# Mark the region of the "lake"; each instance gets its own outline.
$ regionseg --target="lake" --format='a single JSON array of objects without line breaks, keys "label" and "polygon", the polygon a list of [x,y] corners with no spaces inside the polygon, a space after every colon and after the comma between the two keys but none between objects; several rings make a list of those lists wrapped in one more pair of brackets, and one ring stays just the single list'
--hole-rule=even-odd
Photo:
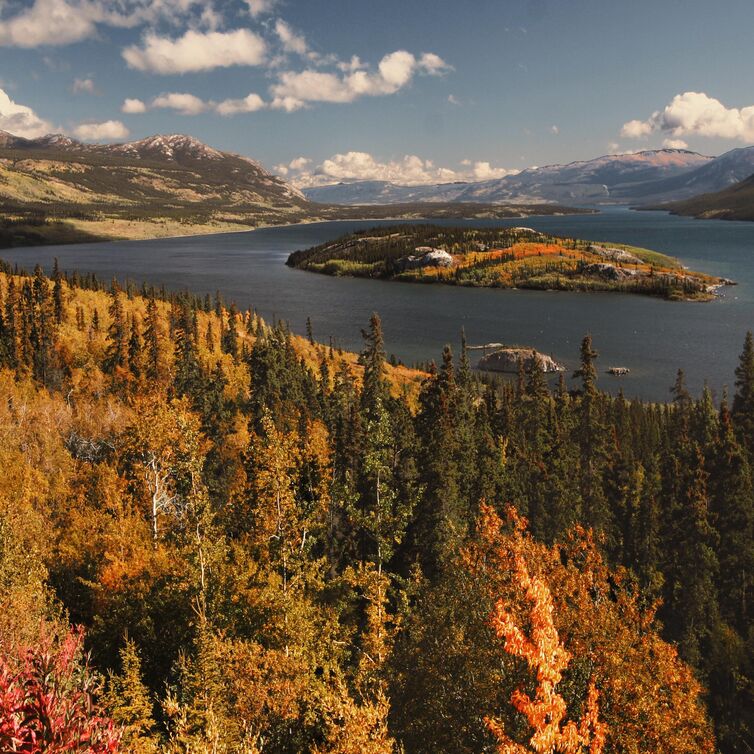
[{"label": "lake", "polygon": [[[56,256],[62,269],[94,272],[102,279],[145,281],[202,294],[217,290],[243,308],[255,308],[266,320],[286,319],[294,332],[304,333],[306,318],[311,317],[315,338],[327,343],[331,335],[342,348],[359,350],[362,330],[373,311],[380,312],[388,351],[407,363],[438,359],[444,343],[458,344],[463,327],[470,345],[498,342],[531,346],[552,355],[572,372],[577,362],[580,339],[589,331],[599,354],[600,387],[616,392],[621,386],[627,395],[653,400],[667,400],[678,367],[684,369],[690,390],[698,394],[706,380],[718,396],[725,385],[733,387],[734,371],[747,328],[754,329],[754,223],[693,220],[655,212],[634,212],[624,208],[611,208],[595,215],[529,218],[506,221],[464,221],[469,226],[523,225],[554,234],[636,245],[671,254],[691,268],[738,281],[738,286],[725,288],[719,299],[708,303],[672,302],[629,294],[494,290],[329,277],[285,267],[289,252],[315,245],[351,230],[394,222],[332,222],[261,229],[251,232],[199,237],[0,250],[0,257],[31,270],[37,262],[49,271]],[[604,374],[609,366],[627,366],[632,372],[623,378]],[[441,224],[459,225],[456,219]]]}]

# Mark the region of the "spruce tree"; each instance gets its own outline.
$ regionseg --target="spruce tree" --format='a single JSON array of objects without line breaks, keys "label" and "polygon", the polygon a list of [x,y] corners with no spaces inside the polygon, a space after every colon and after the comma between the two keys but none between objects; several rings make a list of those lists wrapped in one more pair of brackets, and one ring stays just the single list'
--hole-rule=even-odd
[{"label": "spruce tree", "polygon": [[158,744],[153,717],[153,706],[147,689],[142,680],[141,659],[134,640],[127,638],[120,651],[121,673],[110,674],[104,700],[106,706],[114,721],[122,730],[121,743],[126,750],[135,754],[152,754],[158,752]]},{"label": "spruce tree", "polygon": [[111,374],[115,373],[117,369],[126,369],[128,365],[128,350],[129,330],[121,298],[121,290],[114,283],[111,292],[111,301],[108,312],[111,322],[108,331],[108,338],[104,364],[105,371]]},{"label": "spruce tree", "polygon": [[749,464],[754,466],[754,337],[751,331],[748,331],[735,373],[736,379],[735,383],[736,389],[732,407],[733,422],[738,435],[747,452]]}]

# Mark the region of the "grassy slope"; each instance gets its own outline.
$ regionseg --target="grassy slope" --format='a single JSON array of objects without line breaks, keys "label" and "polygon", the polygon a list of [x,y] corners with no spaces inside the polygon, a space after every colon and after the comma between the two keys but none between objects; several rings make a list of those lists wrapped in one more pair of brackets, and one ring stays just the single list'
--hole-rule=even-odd
[{"label": "grassy slope", "polygon": [[650,208],[668,210],[673,214],[710,219],[741,220],[754,221],[754,174],[747,179],[719,192],[701,195],[684,201],[670,203]]},{"label": "grassy slope", "polygon": [[[708,288],[722,282],[717,278],[684,270],[677,260],[655,251],[621,244],[597,244],[587,241],[560,238],[511,230],[483,231],[476,241],[474,234],[481,231],[424,226],[411,231],[398,227],[369,231],[363,234],[349,235],[323,245],[291,255],[288,262],[292,266],[326,274],[381,278],[418,282],[487,287],[617,291],[642,293],[670,298],[707,299],[711,297]],[[418,269],[404,269],[402,262],[416,247],[429,245],[443,248],[453,255],[452,267],[425,267]],[[585,266],[605,263],[635,275],[619,280],[610,280]],[[606,258],[605,253],[614,254],[616,249],[631,256],[625,259]],[[477,249],[482,239],[487,248],[483,251]]]}]

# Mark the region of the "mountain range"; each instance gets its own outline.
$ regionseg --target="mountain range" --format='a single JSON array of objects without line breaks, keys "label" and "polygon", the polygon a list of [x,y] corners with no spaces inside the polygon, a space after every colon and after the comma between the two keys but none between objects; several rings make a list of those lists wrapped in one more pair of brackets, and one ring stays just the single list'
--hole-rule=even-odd
[{"label": "mountain range", "polygon": [[648,150],[631,154],[609,155],[586,161],[532,168],[498,179],[478,182],[409,186],[402,186],[382,181],[358,181],[304,189],[303,194],[312,201],[367,205],[411,201],[436,201],[492,203],[552,203],[588,205],[654,203],[684,199],[695,195],[724,189],[754,173],[754,146],[732,150],[718,157],[712,157],[681,149]]},{"label": "mountain range", "polygon": [[[28,140],[0,130],[0,246],[6,246],[105,239],[146,238],[251,229],[258,226],[320,220],[397,217],[412,218],[484,217],[489,218],[518,217],[542,211],[539,205],[527,207],[498,204],[418,203],[414,200],[366,208],[311,202],[297,189],[252,159],[215,149],[189,136],[178,134],[154,136],[137,141],[110,145],[86,144],[59,134]],[[577,211],[549,204],[548,212]]]}]

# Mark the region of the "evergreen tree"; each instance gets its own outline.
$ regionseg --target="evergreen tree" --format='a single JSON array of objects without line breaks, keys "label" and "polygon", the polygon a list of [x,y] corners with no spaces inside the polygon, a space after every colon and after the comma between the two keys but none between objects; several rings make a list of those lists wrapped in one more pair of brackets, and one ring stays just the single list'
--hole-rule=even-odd
[{"label": "evergreen tree", "polygon": [[146,323],[144,333],[145,373],[148,380],[153,384],[157,382],[160,378],[160,352],[159,319],[156,301],[153,296],[148,299],[146,310]]},{"label": "evergreen tree", "polygon": [[750,465],[754,465],[754,337],[751,331],[748,331],[735,373],[736,379],[735,383],[736,389],[732,407],[733,420],[736,431],[741,439],[747,452]]},{"label": "evergreen tree", "polygon": [[120,651],[121,671],[117,674],[111,673],[105,695],[104,702],[114,721],[122,730],[121,744],[132,754],[155,754],[159,750],[153,717],[153,706],[147,689],[142,680],[141,660],[136,643],[127,637]]},{"label": "evergreen tree", "polygon": [[238,357],[239,353],[238,344],[238,335],[237,324],[238,312],[235,303],[232,303],[228,314],[228,322],[227,327],[224,331],[222,339],[222,348],[224,352],[230,354],[234,359]]},{"label": "evergreen tree", "polygon": [[118,286],[114,282],[111,292],[111,301],[108,312],[111,322],[108,331],[108,341],[105,355],[104,368],[106,372],[113,374],[119,369],[128,369],[128,351],[129,331],[121,297],[121,292]]}]

